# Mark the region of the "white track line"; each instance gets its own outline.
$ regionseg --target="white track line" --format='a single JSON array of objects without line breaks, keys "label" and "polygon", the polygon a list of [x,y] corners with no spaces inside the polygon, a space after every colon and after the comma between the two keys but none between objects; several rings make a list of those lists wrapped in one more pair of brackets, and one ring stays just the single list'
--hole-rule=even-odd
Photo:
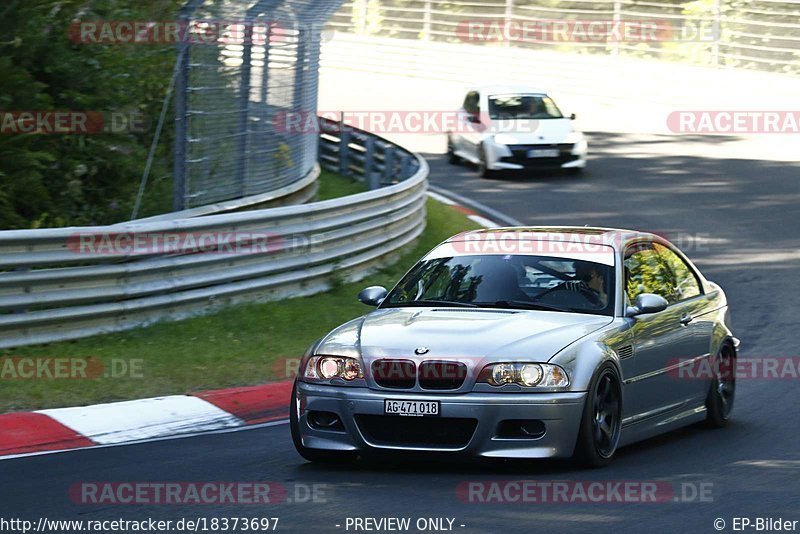
[{"label": "white track line", "polygon": [[448,205],[456,205],[457,203],[442,195],[428,190],[427,195],[433,199],[441,203]]},{"label": "white track line", "polygon": [[107,448],[141,444],[202,436],[206,436],[212,434],[222,434],[259,429],[268,427],[284,425],[289,423],[288,419],[279,420],[256,424],[230,428],[171,436],[164,436],[155,438],[136,440],[137,441],[104,445],[47,451],[41,451],[4,456],[0,456],[0,461],[37,456],[74,452],[90,449],[102,449]]},{"label": "white track line", "polygon": [[489,219],[479,215],[469,215],[468,217],[469,219],[486,228],[497,228],[502,226]]}]

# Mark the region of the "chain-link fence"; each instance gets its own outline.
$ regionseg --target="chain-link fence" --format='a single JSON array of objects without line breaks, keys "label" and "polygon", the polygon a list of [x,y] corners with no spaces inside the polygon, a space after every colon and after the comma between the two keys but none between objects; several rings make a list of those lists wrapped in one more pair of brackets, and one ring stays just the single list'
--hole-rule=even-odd
[{"label": "chain-link fence", "polygon": [[317,157],[317,136],[305,131],[285,131],[279,127],[281,115],[294,110],[313,115],[317,102],[319,53],[323,25],[340,4],[338,0],[190,0],[181,11],[180,26],[185,32],[179,48],[179,67],[176,90],[175,209],[182,209],[275,190],[301,180],[313,170]]},{"label": "chain-link fence", "polygon": [[[695,0],[689,1],[649,0],[541,0],[534,2],[519,0],[355,0],[344,4],[331,20],[330,27],[338,31],[397,38],[457,43],[466,41],[490,45],[587,53],[617,54],[704,65],[744,68],[800,74],[800,3],[795,0]],[[636,35],[636,29],[651,24],[655,30],[651,35]],[[605,35],[591,35],[598,30],[590,25],[593,21],[608,29]]]}]

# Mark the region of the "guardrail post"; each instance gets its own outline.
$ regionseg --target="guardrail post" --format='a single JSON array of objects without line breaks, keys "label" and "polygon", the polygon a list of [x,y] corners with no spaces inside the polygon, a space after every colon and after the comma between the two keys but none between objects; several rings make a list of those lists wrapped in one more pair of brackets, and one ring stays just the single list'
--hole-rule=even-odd
[{"label": "guardrail post", "polygon": [[401,170],[400,175],[401,179],[407,179],[411,174],[411,170],[412,156],[409,154],[404,154],[401,160],[401,166],[400,164]]},{"label": "guardrail post", "polygon": [[343,176],[349,176],[351,175],[349,167],[349,146],[351,134],[347,129],[347,128],[343,121],[339,121],[339,173]]},{"label": "guardrail post", "polygon": [[379,188],[378,177],[378,173],[374,172],[373,171],[375,159],[375,138],[369,135],[364,142],[365,149],[363,170],[364,168],[364,177],[369,189],[372,190]]},{"label": "guardrail post", "polygon": [[391,145],[384,148],[384,165],[383,170],[382,177],[384,181],[389,181],[392,179],[394,167],[396,151],[395,150],[395,146]]}]

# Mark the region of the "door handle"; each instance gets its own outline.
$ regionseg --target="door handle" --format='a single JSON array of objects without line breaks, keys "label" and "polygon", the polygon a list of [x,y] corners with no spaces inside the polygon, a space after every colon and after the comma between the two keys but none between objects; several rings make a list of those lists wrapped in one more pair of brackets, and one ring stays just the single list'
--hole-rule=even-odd
[{"label": "door handle", "polygon": [[693,320],[693,316],[689,314],[683,314],[680,319],[680,323],[685,326],[692,322]]}]

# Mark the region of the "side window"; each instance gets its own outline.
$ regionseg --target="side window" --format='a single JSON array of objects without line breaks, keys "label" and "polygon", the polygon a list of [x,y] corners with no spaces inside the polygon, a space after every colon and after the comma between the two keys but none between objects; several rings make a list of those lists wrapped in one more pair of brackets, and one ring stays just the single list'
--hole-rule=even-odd
[{"label": "side window", "polygon": [[477,114],[480,112],[479,105],[479,93],[476,91],[470,91],[466,96],[464,100],[463,107],[465,111],[471,114]]},{"label": "side window", "polygon": [[624,265],[626,272],[626,283],[625,290],[629,303],[635,302],[637,296],[643,293],[652,293],[662,296],[670,303],[674,302],[673,296],[675,284],[673,274],[664,258],[649,244],[645,244],[629,249],[626,254]]},{"label": "side window", "polygon": [[657,243],[653,245],[661,257],[663,257],[672,272],[673,276],[672,299],[667,299],[671,302],[677,302],[691,298],[700,294],[701,292],[699,281],[691,269],[678,255],[668,248]]}]

